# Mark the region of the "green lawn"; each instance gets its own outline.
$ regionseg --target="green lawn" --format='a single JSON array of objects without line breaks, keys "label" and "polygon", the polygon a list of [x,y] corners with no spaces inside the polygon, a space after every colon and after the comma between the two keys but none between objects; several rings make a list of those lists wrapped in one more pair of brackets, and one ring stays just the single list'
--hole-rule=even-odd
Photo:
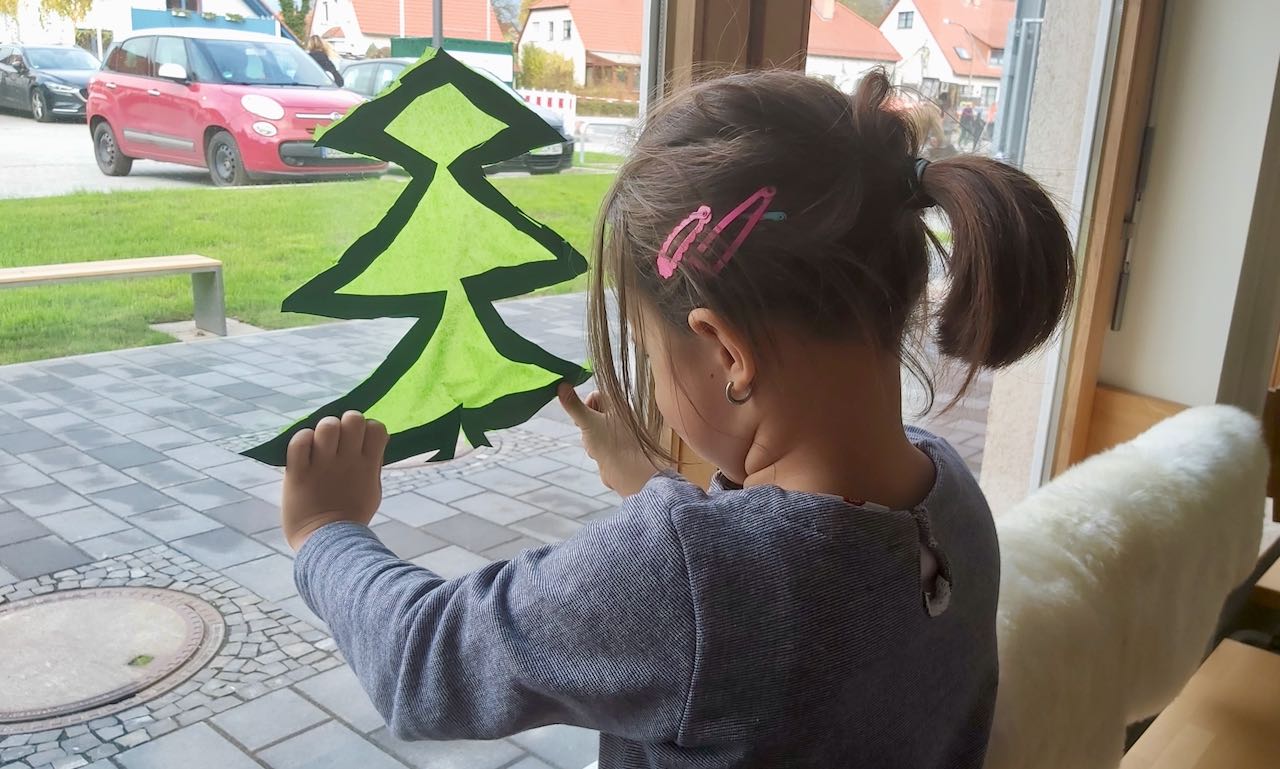
[{"label": "green lawn", "polygon": [[573,165],[581,167],[596,168],[617,168],[623,160],[623,156],[614,154],[597,152],[587,152],[583,153],[575,152]]},{"label": "green lawn", "polygon": [[[403,181],[385,179],[346,183],[277,185],[227,190],[213,188],[103,194],[81,194],[51,198],[0,201],[0,267],[160,255],[197,253],[223,261],[228,315],[259,327],[278,328],[315,323],[326,319],[279,312],[283,296],[335,261],[352,241],[375,224],[403,189]],[[191,319],[190,278],[165,277],[0,290],[0,364],[167,342],[173,339],[148,328],[149,323]],[[527,213],[557,230],[585,254],[589,250],[594,214],[613,176],[606,174],[561,175],[494,179],[494,184]],[[584,276],[550,290],[578,290],[586,284]]]}]

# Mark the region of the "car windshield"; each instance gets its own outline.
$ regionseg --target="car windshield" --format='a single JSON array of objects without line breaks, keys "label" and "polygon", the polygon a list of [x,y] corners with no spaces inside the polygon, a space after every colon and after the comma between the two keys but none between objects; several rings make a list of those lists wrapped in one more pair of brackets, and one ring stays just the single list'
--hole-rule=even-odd
[{"label": "car windshield", "polygon": [[510,85],[503,81],[495,74],[486,69],[478,67],[473,67],[474,70],[502,88],[506,92],[514,98],[523,102],[524,100],[516,91],[512,89]]},{"label": "car windshield", "polygon": [[87,52],[79,48],[27,48],[25,51],[29,66],[33,69],[79,70],[98,69],[100,65],[97,59]]},{"label": "car windshield", "polygon": [[335,87],[333,83],[316,62],[293,43],[268,43],[253,41],[195,39],[197,49],[209,63],[212,71],[220,82],[231,84],[273,86]]}]

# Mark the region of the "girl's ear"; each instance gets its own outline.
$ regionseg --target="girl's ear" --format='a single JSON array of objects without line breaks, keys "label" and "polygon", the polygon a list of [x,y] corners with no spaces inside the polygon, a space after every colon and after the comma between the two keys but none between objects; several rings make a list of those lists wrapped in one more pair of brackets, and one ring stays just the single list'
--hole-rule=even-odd
[{"label": "girl's ear", "polygon": [[752,386],[758,370],[756,353],[749,344],[745,335],[725,318],[711,309],[700,307],[691,310],[688,316],[688,325],[701,345],[707,347],[713,358],[715,366],[726,381],[733,381],[736,387],[748,391]]}]

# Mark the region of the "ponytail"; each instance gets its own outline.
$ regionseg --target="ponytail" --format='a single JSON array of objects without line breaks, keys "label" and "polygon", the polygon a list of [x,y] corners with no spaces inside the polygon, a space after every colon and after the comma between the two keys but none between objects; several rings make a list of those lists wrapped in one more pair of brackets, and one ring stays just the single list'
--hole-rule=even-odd
[{"label": "ponytail", "polygon": [[1037,349],[1051,338],[1068,309],[1074,282],[1073,250],[1065,224],[1048,195],[1034,180],[1018,169],[983,156],[963,155],[933,162],[920,175],[920,192],[943,210],[949,221],[952,240],[950,250],[942,248],[951,286],[937,316],[936,337],[941,352],[970,364],[970,380],[980,367],[999,368],[1013,363]]}]

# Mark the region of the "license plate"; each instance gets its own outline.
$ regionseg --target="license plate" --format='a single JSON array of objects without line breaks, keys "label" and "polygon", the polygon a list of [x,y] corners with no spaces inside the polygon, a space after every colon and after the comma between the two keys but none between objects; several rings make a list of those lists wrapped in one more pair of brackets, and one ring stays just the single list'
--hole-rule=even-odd
[{"label": "license plate", "polygon": [[320,154],[322,158],[329,159],[337,159],[358,157],[357,155],[329,147],[320,147]]},{"label": "license plate", "polygon": [[530,154],[539,156],[558,155],[562,154],[562,145],[558,144],[552,144],[532,150]]}]

